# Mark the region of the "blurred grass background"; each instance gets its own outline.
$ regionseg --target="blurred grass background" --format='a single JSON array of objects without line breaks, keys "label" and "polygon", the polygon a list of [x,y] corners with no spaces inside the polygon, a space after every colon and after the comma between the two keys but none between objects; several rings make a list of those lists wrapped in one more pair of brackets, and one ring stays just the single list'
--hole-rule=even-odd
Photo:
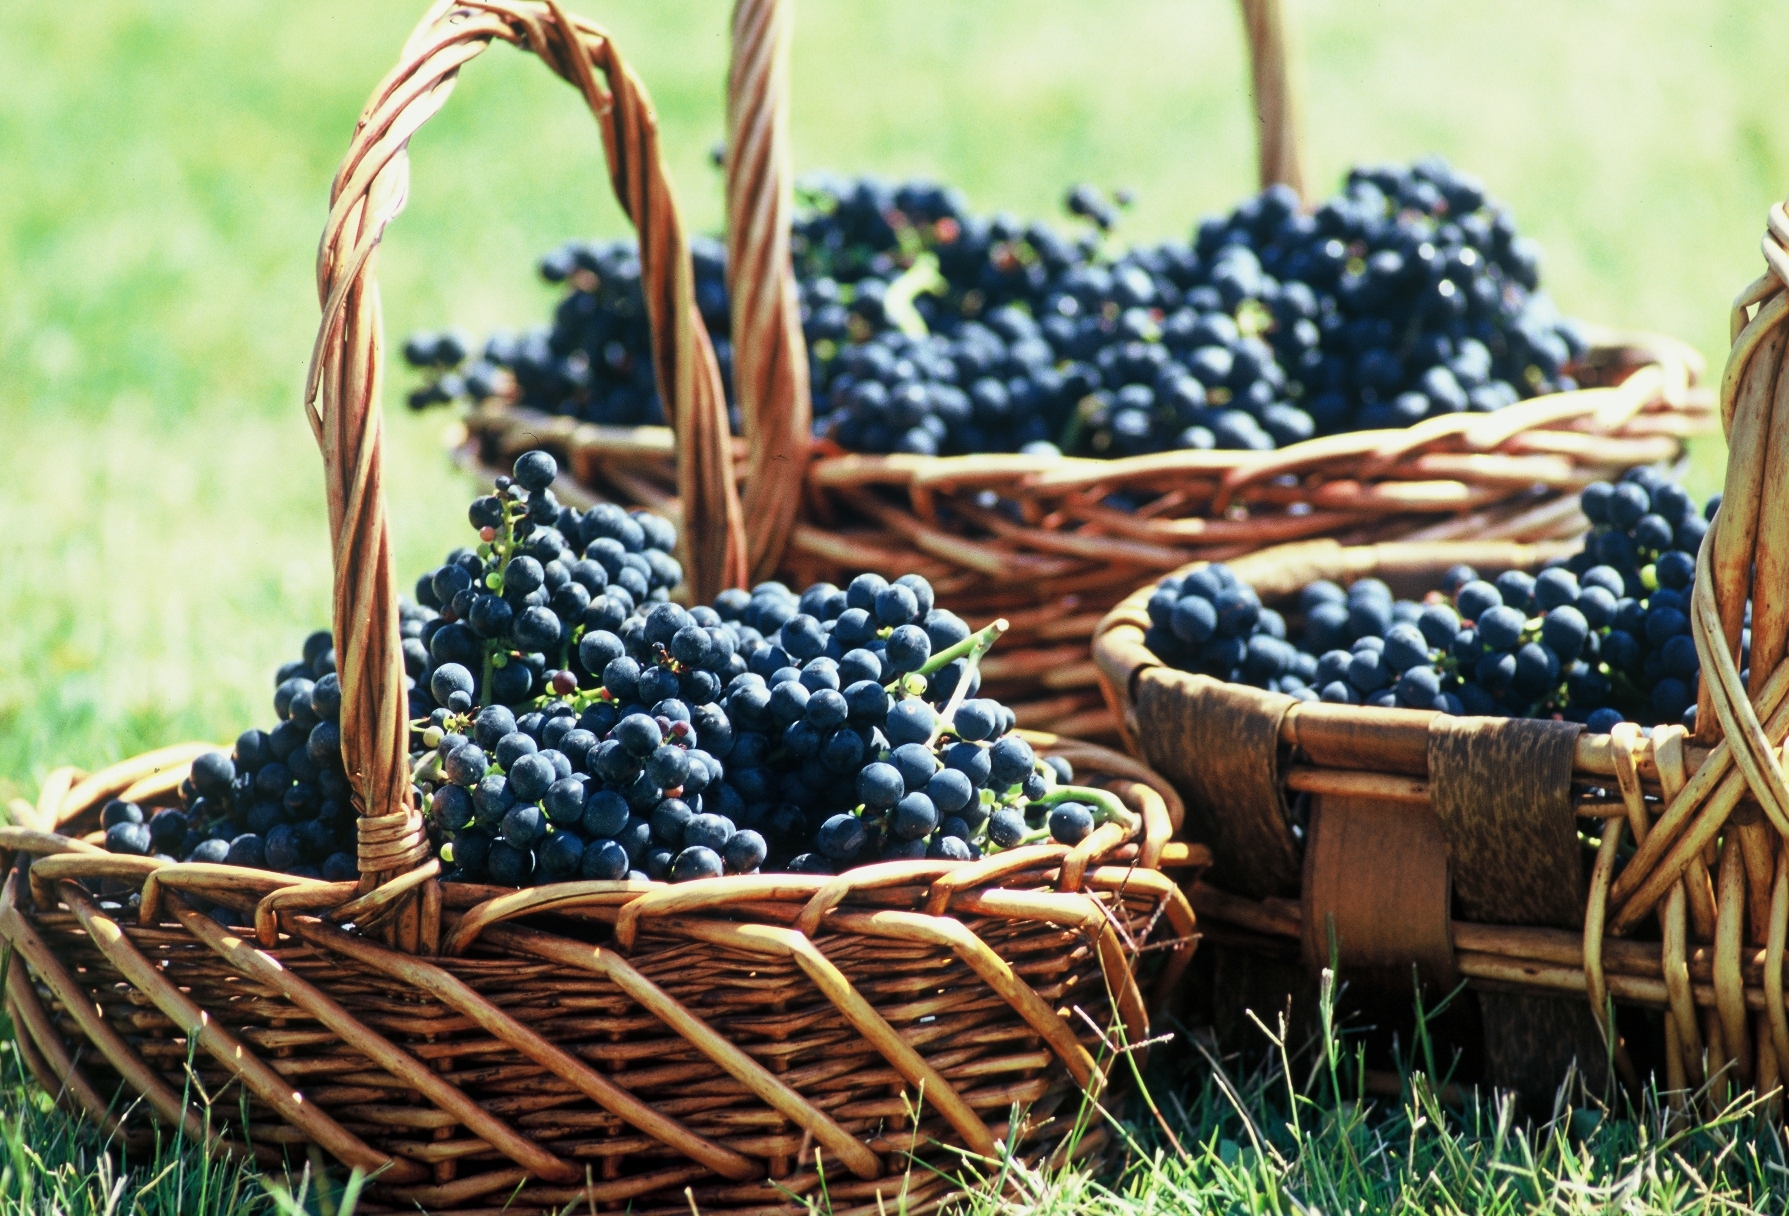
[{"label": "blurred grass background", "polygon": [[[423,8],[417,0],[187,0],[179,5],[94,1],[73,6],[0,5],[0,642],[0,796],[27,794],[55,764],[98,765],[180,737],[227,738],[270,717],[270,673],[328,613],[329,574],[318,456],[298,405],[317,312],[312,261],[331,176],[361,106]],[[1350,163],[1441,153],[1482,177],[1548,251],[1544,280],[1565,310],[1598,322],[1668,331],[1694,342],[1719,372],[1729,299],[1761,266],[1756,246],[1766,208],[1789,184],[1781,52],[1789,46],[1789,7],[1756,3],[1292,0],[1302,52],[1310,168],[1327,189]],[[826,0],[799,10],[794,125],[799,167],[932,175],[959,185],[977,208],[1055,216],[1064,186],[1081,179],[1137,191],[1130,236],[1175,234],[1253,189],[1254,165],[1239,21],[1231,0],[1127,0],[1122,5],[1014,0]],[[534,256],[567,237],[621,231],[592,127],[573,93],[526,57],[502,47],[471,67],[444,113],[414,140],[412,202],[387,239],[381,267],[388,334],[452,322],[477,332],[544,319],[549,298],[531,271]],[[688,218],[700,229],[718,225],[720,180],[706,157],[722,133],[728,6],[720,0],[576,0],[575,7],[608,24],[654,95]],[[449,470],[439,442],[445,416],[416,417],[390,412],[391,503],[405,574],[462,541],[469,484]],[[1703,446],[1692,474],[1699,495],[1719,485],[1719,444]]]}]

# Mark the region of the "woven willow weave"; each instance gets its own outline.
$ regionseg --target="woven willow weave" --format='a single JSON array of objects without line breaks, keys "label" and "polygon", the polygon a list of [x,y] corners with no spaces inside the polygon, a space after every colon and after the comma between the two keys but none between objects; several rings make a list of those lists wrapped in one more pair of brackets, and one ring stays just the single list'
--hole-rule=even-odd
[{"label": "woven willow weave", "polygon": [[[1783,980],[1789,917],[1789,787],[1782,764],[1789,723],[1789,600],[1775,592],[1789,579],[1789,397],[1782,371],[1789,340],[1789,211],[1772,206],[1762,247],[1768,269],[1736,298],[1731,317],[1732,346],[1720,386],[1720,414],[1729,452],[1722,502],[1697,558],[1690,626],[1701,664],[1697,732],[1622,724],[1610,735],[1579,734],[1549,798],[1568,808],[1597,850],[1585,875],[1572,832],[1545,850],[1559,875],[1581,879],[1581,911],[1571,929],[1529,920],[1487,925],[1459,912],[1464,888],[1489,853],[1535,854],[1535,839],[1496,839],[1497,777],[1480,773],[1473,788],[1441,790],[1436,733],[1473,722],[1424,711],[1290,704],[1290,698],[1242,690],[1253,702],[1237,712],[1267,722],[1276,751],[1260,760],[1269,788],[1220,808],[1192,807],[1229,821],[1229,839],[1260,841],[1237,830],[1283,822],[1282,798],[1353,799],[1418,815],[1449,803],[1458,825],[1436,865],[1451,865],[1455,920],[1442,903],[1432,933],[1457,975],[1498,991],[1582,994],[1621,1079],[1638,1086],[1638,1069],[1606,1016],[1610,1000],[1663,1010],[1665,1085],[1678,1105],[1700,1090],[1712,1112],[1741,1090],[1770,1094],[1789,1077],[1789,1022]],[[1169,669],[1142,644],[1151,585],[1141,587],[1104,619],[1094,644],[1105,688],[1136,749],[1184,789],[1202,762],[1174,739],[1221,726],[1202,716],[1209,678]],[[1487,571],[1536,566],[1562,549],[1488,544],[1384,545],[1347,549],[1319,542],[1267,550],[1231,564],[1269,602],[1292,599],[1313,579],[1385,578],[1402,594],[1423,594],[1456,562]],[[1311,905],[1322,863],[1299,869],[1292,847],[1226,850],[1219,830],[1218,881],[1232,890],[1196,887],[1193,902],[1202,915],[1261,934],[1310,942],[1315,925],[1347,908]],[[1366,917],[1341,944],[1344,959],[1375,957],[1387,935],[1407,935],[1410,926]],[[1363,853],[1346,879],[1363,890],[1388,877]],[[1738,666],[1750,603],[1749,680]],[[1489,836],[1464,853],[1462,834]],[[1275,897],[1301,894],[1302,906]]]},{"label": "woven willow weave", "polygon": [[[518,891],[445,883],[412,795],[378,402],[383,357],[376,269],[379,239],[406,199],[406,141],[446,101],[461,67],[499,40],[531,52],[580,90],[599,123],[617,197],[639,230],[658,370],[693,456],[678,463],[687,559],[701,597],[743,578],[746,549],[714,357],[694,306],[686,238],[661,161],[651,103],[605,32],[549,4],[492,1],[434,7],[364,112],[335,185],[317,268],[322,317],[304,399],[323,455],[333,547],[344,757],[359,825],[360,882],[338,883],[233,867],[110,854],[98,846],[101,807],[116,796],[149,808],[174,804],[202,743],[159,750],[89,776],[63,768],[0,831],[0,931],[16,955],[5,989],[23,1057],[52,1095],[129,1141],[148,1137],[147,1119],[272,1164],[307,1143],[375,1176],[364,1211],[557,1212],[570,1203],[645,1212],[793,1212],[823,1190],[834,1211],[922,1210],[944,1199],[968,1161],[992,1161],[1004,1146],[1028,1159],[1099,1152],[1105,1131],[1085,1107],[1105,1090],[1115,1053],[1149,1035],[1141,976],[1169,990],[1194,946],[1188,903],[1153,867],[1178,824],[1179,800],[1141,765],[1111,751],[1046,735],[1029,738],[1126,802],[1136,829],[1106,824],[1073,849],[1033,845],[973,861],[866,865],[843,876],[741,875],[673,886],[640,881],[567,883]],[[214,1098],[207,1118],[191,1102],[195,1087]]]}]

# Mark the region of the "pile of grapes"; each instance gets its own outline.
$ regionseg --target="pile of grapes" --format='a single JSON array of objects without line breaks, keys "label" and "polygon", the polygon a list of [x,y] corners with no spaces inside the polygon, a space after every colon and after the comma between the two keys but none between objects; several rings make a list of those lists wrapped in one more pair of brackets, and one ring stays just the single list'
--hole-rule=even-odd
[{"label": "pile of grapes", "polygon": [[[578,415],[589,421],[616,426],[665,425],[667,418],[657,389],[636,244],[632,240],[573,242],[541,258],[538,269],[544,281],[564,289],[551,326],[521,333],[499,332],[488,339],[478,359],[471,359],[471,342],[457,331],[410,335],[402,350],[407,363],[428,373],[428,379],[408,395],[411,408],[421,409],[463,398],[478,401],[503,395],[548,412]],[[730,405],[732,401],[732,355],[724,247],[710,238],[696,238],[691,244],[696,300],[713,345]]]},{"label": "pile of grapes", "polygon": [[[1368,577],[1345,588],[1323,580],[1302,589],[1297,630],[1221,564],[1162,580],[1148,602],[1147,646],[1171,666],[1288,694],[1300,700],[1510,717],[1556,717],[1605,732],[1618,722],[1694,724],[1700,664],[1688,623],[1696,554],[1720,501],[1718,494],[1700,510],[1686,492],[1653,469],[1636,469],[1617,484],[1595,483],[1582,491],[1581,507],[1594,526],[1581,553],[1532,574],[1510,570],[1487,582],[1468,566],[1454,567],[1422,602],[1395,599],[1385,583]],[[1749,664],[1750,609],[1748,604],[1740,666]]]},{"label": "pile of grapes", "polygon": [[233,753],[213,752],[198,756],[180,790],[182,805],[154,811],[148,818],[137,804],[113,799],[101,810],[106,846],[112,852],[251,867],[346,882],[357,877],[355,818],[342,759],[339,723],[341,696],[330,632],[318,630],[305,640],[302,659],[284,664],[277,673],[274,706],[280,722],[270,732],[252,728],[240,734]]},{"label": "pile of grapes", "polygon": [[[1192,240],[1120,249],[1108,238],[1117,207],[1086,185],[1068,192],[1067,209],[1089,223],[1072,239],[1044,224],[972,215],[956,192],[933,185],[821,176],[804,184],[790,239],[812,369],[817,433],[852,451],[930,455],[1017,451],[1114,457],[1180,449],[1267,450],[1323,434],[1409,425],[1444,413],[1497,410],[1527,396],[1575,387],[1568,370],[1586,344],[1538,288],[1538,251],[1476,181],[1432,157],[1409,168],[1355,169],[1340,195],[1307,213],[1287,187],[1274,187],[1199,225]],[[614,242],[572,243],[542,259],[542,277],[565,288],[550,328],[492,337],[477,360],[456,334],[412,336],[404,352],[429,377],[410,397],[418,408],[459,398],[512,400],[536,409],[614,425],[662,423],[634,245]],[[711,240],[694,248],[697,295],[732,395],[724,250]]]},{"label": "pile of grapes", "polygon": [[[979,696],[978,661],[1004,629],[1003,621],[977,631],[938,605],[925,578],[860,575],[845,589],[821,582],[798,594],[777,582],[722,593],[712,605],[686,610],[667,599],[680,579],[669,522],[602,504],[582,514],[553,501],[554,460],[544,452],[527,452],[468,513],[480,545],[456,552],[417,583],[417,603],[402,607],[416,795],[450,880],[517,886],[576,879],[683,880],[768,869],[823,874],[882,859],[965,859],[1046,839],[1075,845],[1102,822],[1135,820],[1109,792],[1076,786],[1066,761],[1037,757],[1002,704]],[[201,755],[181,791],[183,804],[145,819],[136,805],[115,801],[103,810],[109,850],[249,866],[338,881],[355,879],[354,826],[338,728],[341,697],[327,631],[307,641],[304,661],[282,667],[275,697],[279,726],[243,733],[233,755]]]}]

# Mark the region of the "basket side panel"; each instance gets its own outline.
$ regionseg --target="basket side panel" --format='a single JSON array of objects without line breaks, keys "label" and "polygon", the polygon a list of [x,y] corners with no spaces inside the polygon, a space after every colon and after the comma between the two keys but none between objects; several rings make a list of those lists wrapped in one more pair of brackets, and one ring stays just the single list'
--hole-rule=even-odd
[{"label": "basket side panel", "polygon": [[1453,860],[1456,917],[1467,921],[1579,928],[1583,923],[1586,888],[1570,794],[1575,743],[1582,728],[1575,724],[1538,720],[1437,717],[1430,723],[1429,762],[1432,801]]},{"label": "basket side panel", "polygon": [[1356,968],[1371,971],[1383,987],[1408,991],[1411,963],[1416,962],[1424,980],[1446,992],[1457,982],[1449,923],[1447,848],[1434,817],[1405,805],[1327,794],[1314,797],[1308,832],[1305,890],[1301,906],[1305,962],[1313,969],[1331,965],[1332,943],[1336,962],[1352,973]]},{"label": "basket side panel", "polygon": [[1138,740],[1150,765],[1167,777],[1186,798],[1191,836],[1211,842],[1215,859],[1214,875],[1226,886],[1256,898],[1299,893],[1301,865],[1279,784],[1280,721],[1295,702],[1288,696],[1152,667],[1139,674],[1136,689],[1138,721],[1145,723]]}]

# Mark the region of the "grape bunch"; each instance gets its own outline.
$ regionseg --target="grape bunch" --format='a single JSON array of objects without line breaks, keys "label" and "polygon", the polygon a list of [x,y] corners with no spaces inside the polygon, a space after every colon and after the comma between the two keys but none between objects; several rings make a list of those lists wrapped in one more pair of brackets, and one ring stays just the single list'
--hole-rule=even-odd
[{"label": "grape bunch", "polygon": [[533,450],[516,459],[513,478],[499,478],[495,493],[474,500],[468,515],[481,540],[476,549],[457,548],[440,567],[426,574],[414,585],[417,603],[433,612],[403,644],[407,673],[416,683],[410,694],[412,718],[425,718],[438,709],[461,713],[475,703],[518,704],[551,691],[570,692],[589,672],[580,666],[579,630],[616,630],[640,608],[664,600],[682,580],[673,525],[657,515],[601,503],[582,513],[559,504],[550,490],[558,469],[550,454]]},{"label": "grape bunch", "polygon": [[[1586,349],[1578,332],[1538,290],[1538,253],[1476,182],[1433,158],[1410,168],[1356,169],[1342,194],[1307,215],[1287,187],[1270,188],[1226,216],[1201,222],[1194,240],[1114,252],[1098,239],[1071,243],[1036,225],[962,219],[934,239],[940,282],[922,283],[920,301],[933,303],[925,334],[892,325],[815,368],[817,403],[834,441],[854,450],[941,453],[1005,450],[1122,456],[1177,449],[1267,450],[1338,431],[1404,426],[1439,414],[1500,409],[1527,395],[1575,387],[1566,370]],[[1115,211],[1087,187],[1075,188],[1068,207],[1104,231]]]},{"label": "grape bunch", "polygon": [[218,751],[199,755],[179,789],[180,805],[147,812],[136,804],[114,799],[101,810],[106,848],[111,852],[183,861],[221,863],[276,871],[343,882],[357,878],[355,818],[342,759],[339,723],[341,695],[331,634],[320,630],[306,638],[302,658],[283,665],[277,673],[274,705],[279,721],[271,730],[249,729],[240,736],[231,755]]},{"label": "grape bunch", "polygon": [[[1299,594],[1297,633],[1246,584],[1218,563],[1162,580],[1148,602],[1147,646],[1170,666],[1287,694],[1300,700],[1510,717],[1555,717],[1605,732],[1620,721],[1694,724],[1700,667],[1689,625],[1689,596],[1698,548],[1719,504],[1718,496],[1699,510],[1685,491],[1653,470],[1640,468],[1616,484],[1594,483],[1581,493],[1581,507],[1594,526],[1581,553],[1531,574],[1507,570],[1488,582],[1469,567],[1457,565],[1423,601],[1397,600],[1384,582],[1366,577],[1345,588],[1322,579]],[[1740,666],[1749,663],[1749,604]]]},{"label": "grape bunch", "polygon": [[[682,880],[770,868],[822,874],[880,859],[964,859],[1045,839],[1075,845],[1102,822],[1134,820],[1106,791],[1076,786],[1066,761],[1036,757],[1005,706],[979,696],[979,662],[1005,623],[976,631],[936,602],[924,577],[861,575],[843,589],[821,582],[798,595],[779,582],[722,593],[712,605],[685,609],[667,598],[680,580],[672,525],[657,516],[600,505],[582,514],[555,503],[553,458],[533,450],[468,509],[480,542],[419,579],[416,603],[400,605],[416,798],[451,880],[514,886],[578,879]],[[357,876],[353,814],[341,756],[341,694],[329,632],[320,631],[277,676],[275,729],[243,733],[233,754],[209,753],[196,760],[180,804],[145,820],[141,808],[119,802],[103,812],[111,851],[234,864],[345,882]]]},{"label": "grape bunch", "polygon": [[[517,480],[503,479],[496,494],[475,499],[468,516],[481,535],[478,549],[456,549],[415,587],[419,603],[400,603],[399,618],[416,755],[425,731],[478,696],[499,704],[521,704],[559,687],[569,688],[586,675],[567,639],[574,629],[619,625],[640,606],[662,601],[681,580],[672,525],[658,516],[600,505],[583,514],[557,504],[549,489],[558,472],[550,455],[532,451],[516,461]],[[320,630],[307,637],[301,658],[281,666],[276,676],[274,729],[244,731],[231,754],[209,753],[197,759],[178,806],[147,818],[140,807],[120,803],[101,812],[110,851],[243,865],[341,881],[357,877],[354,818],[341,757],[339,722],[341,694],[330,631]]]},{"label": "grape bunch", "polygon": [[[637,247],[631,240],[571,242],[542,257],[538,269],[543,281],[563,289],[551,327],[492,334],[474,360],[471,341],[456,331],[411,334],[402,348],[406,361],[428,377],[408,395],[408,405],[418,410],[464,398],[476,402],[500,396],[545,412],[576,415],[595,424],[619,426],[664,425],[668,419],[657,387]],[[696,302],[712,342],[731,407],[732,359],[724,248],[712,239],[696,238],[691,247]]]},{"label": "grape bunch", "polygon": [[[1411,166],[1355,169],[1339,195],[1307,213],[1287,187],[1273,187],[1197,227],[1193,239],[1121,249],[1110,236],[1120,208],[1086,184],[1068,191],[1066,210],[1086,224],[1074,236],[1005,215],[975,216],[953,189],[820,174],[803,182],[790,239],[813,383],[816,434],[852,451],[928,455],[1007,451],[1113,457],[1180,449],[1265,450],[1340,431],[1403,426],[1445,413],[1498,410],[1526,396],[1575,387],[1570,369],[1586,350],[1580,331],[1538,289],[1538,251],[1476,181],[1433,157]],[[567,286],[551,328],[497,338],[462,372],[468,344],[454,335],[418,335],[405,352],[433,377],[411,397],[419,407],[457,397],[513,399],[537,409],[611,423],[661,420],[632,244],[572,244],[542,260],[543,277]],[[716,338],[731,396],[724,252],[710,241],[695,250],[698,303]]]},{"label": "grape bunch", "polygon": [[424,732],[419,776],[452,878],[515,886],[580,878],[682,881],[765,869],[822,874],[877,860],[936,858],[962,860],[1046,838],[1075,844],[1107,818],[1129,822],[1129,814],[1104,791],[1076,789],[1066,764],[1038,760],[1002,705],[975,695],[978,659],[1000,632],[994,625],[978,633],[934,603],[930,585],[916,575],[889,582],[866,573],[844,588],[818,583],[798,596],[780,582],[721,594],[711,606],[655,604],[614,631],[594,627],[580,632],[580,685],[518,717],[501,705],[454,711]]}]

